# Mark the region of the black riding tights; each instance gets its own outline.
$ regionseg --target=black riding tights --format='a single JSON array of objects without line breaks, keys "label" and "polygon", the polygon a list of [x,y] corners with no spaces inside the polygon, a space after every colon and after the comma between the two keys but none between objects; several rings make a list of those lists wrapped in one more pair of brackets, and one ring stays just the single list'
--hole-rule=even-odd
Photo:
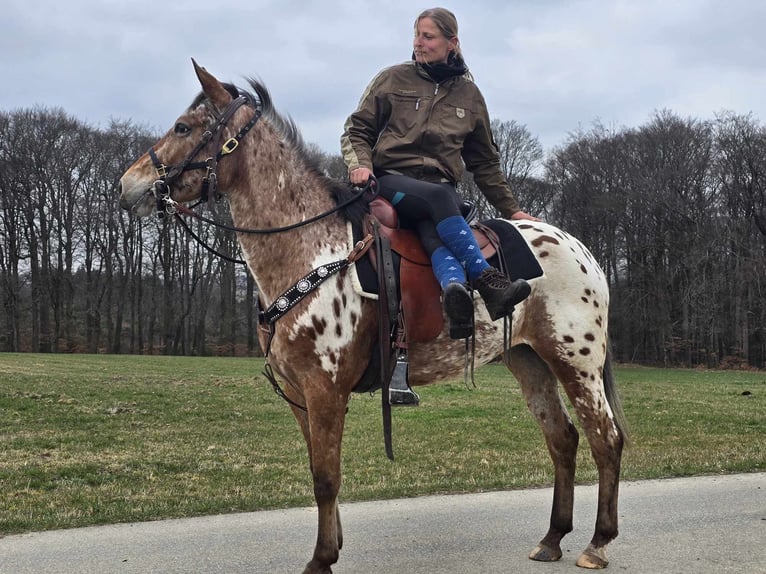
[{"label": "black riding tights", "polygon": [[448,183],[435,183],[427,182],[401,175],[384,175],[378,178],[379,194],[385,199],[392,203],[399,216],[401,226],[416,230],[429,257],[436,249],[444,244],[437,233],[436,225],[446,218],[457,215],[461,215],[459,199],[454,186]]}]

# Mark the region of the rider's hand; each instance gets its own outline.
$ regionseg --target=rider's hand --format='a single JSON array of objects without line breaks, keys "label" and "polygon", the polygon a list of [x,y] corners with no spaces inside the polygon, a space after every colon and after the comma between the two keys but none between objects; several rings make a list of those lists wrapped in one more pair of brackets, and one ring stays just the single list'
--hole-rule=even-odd
[{"label": "rider's hand", "polygon": [[517,211],[512,214],[511,217],[512,220],[527,220],[532,221],[541,222],[542,220],[536,217],[530,215],[522,211]]},{"label": "rider's hand", "polygon": [[349,177],[350,182],[354,185],[361,186],[366,185],[369,180],[373,175],[372,171],[365,167],[359,167],[350,172]]}]

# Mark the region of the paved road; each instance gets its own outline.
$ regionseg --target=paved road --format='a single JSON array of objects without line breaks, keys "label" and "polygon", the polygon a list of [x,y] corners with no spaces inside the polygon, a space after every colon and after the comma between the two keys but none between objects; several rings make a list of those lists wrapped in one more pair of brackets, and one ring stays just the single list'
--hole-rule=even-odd
[{"label": "paved road", "polygon": [[[584,572],[575,566],[575,559],[588,542],[595,517],[596,486],[576,488],[575,531],[564,540],[562,561],[545,565],[527,560],[526,555],[546,531],[552,489],[540,489],[349,504],[341,505],[346,540],[335,574],[451,574],[478,573],[551,574]],[[77,529],[11,536],[0,539],[0,573],[5,574],[135,574],[300,573],[314,546],[316,513],[314,509],[285,510]],[[739,574],[766,573],[766,473],[621,483],[621,534],[608,550],[611,563],[608,571],[629,573],[696,574],[735,572]]]}]

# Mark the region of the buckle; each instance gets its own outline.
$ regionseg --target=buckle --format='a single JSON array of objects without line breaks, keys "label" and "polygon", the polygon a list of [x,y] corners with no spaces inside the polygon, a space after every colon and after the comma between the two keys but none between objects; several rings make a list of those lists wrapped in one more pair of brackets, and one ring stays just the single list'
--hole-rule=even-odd
[{"label": "buckle", "polygon": [[220,152],[223,156],[231,153],[238,147],[239,143],[237,139],[232,137],[223,144]]}]

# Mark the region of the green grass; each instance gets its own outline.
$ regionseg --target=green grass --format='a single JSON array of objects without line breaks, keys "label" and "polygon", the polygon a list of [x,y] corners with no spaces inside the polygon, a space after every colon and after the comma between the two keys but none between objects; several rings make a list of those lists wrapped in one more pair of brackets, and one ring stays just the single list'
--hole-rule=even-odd
[{"label": "green grass", "polygon": [[[262,359],[0,354],[0,534],[119,522],[287,507],[314,504],[303,439],[288,408],[261,375]],[[379,394],[351,397],[343,448],[343,501],[551,485],[552,468],[542,436],[526,408],[517,385],[502,365],[488,365],[477,372],[477,389],[467,389],[460,380],[420,389],[421,408],[394,410],[394,462],[387,461],[383,448]],[[766,470],[766,372],[676,370],[622,367],[615,370],[634,444],[624,455],[623,479],[636,479]],[[595,482],[596,475],[584,438],[579,453],[578,482]]]}]

